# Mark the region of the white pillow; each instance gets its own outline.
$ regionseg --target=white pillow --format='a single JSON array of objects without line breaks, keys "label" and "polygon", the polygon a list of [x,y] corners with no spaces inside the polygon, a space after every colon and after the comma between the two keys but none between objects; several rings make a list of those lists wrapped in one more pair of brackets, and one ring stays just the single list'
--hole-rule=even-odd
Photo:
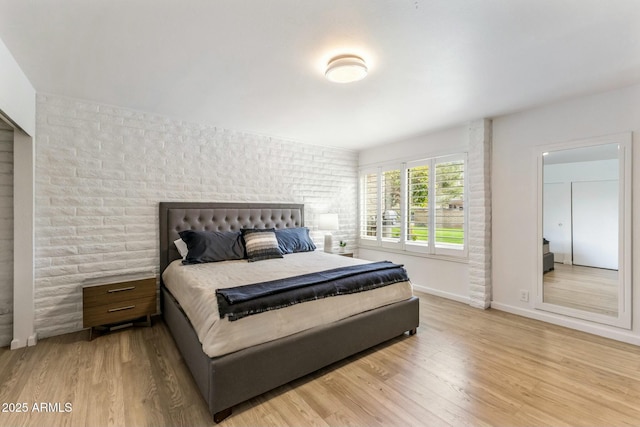
[{"label": "white pillow", "polygon": [[174,241],[174,243],[178,251],[184,260],[188,253],[188,248],[185,242],[181,239],[178,239]]}]

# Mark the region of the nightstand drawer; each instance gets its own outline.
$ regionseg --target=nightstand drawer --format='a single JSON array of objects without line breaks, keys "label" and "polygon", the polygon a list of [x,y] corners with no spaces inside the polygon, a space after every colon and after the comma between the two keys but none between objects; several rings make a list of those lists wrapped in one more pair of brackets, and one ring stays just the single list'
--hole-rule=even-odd
[{"label": "nightstand drawer", "polygon": [[102,284],[87,285],[83,286],[83,327],[90,328],[90,340],[94,327],[117,324],[135,320],[147,316],[147,324],[150,325],[150,316],[157,312],[157,301],[156,278],[150,277],[141,279],[124,280]]},{"label": "nightstand drawer", "polygon": [[147,315],[154,314],[156,310],[156,295],[130,300],[113,302],[92,307],[85,307],[83,314],[83,327],[89,327],[111,324],[139,318]]},{"label": "nightstand drawer", "polygon": [[103,305],[107,305],[120,302],[129,301],[136,299],[153,296],[154,301],[156,296],[156,278],[145,279],[101,285],[87,286],[83,287],[83,305],[85,309]]}]

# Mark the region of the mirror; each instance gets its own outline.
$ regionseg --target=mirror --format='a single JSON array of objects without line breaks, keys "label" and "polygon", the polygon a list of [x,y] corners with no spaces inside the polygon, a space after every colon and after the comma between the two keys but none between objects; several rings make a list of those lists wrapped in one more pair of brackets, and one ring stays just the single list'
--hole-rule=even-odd
[{"label": "mirror", "polygon": [[624,134],[608,137],[542,147],[538,157],[539,218],[538,233],[540,244],[536,308],[601,323],[627,328],[631,328],[630,273],[630,209],[631,135]]}]

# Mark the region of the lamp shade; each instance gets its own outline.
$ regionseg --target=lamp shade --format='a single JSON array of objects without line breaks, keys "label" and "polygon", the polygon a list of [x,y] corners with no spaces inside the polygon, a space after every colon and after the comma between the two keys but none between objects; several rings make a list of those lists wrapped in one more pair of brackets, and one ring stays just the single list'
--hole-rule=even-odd
[{"label": "lamp shade", "polygon": [[339,230],[338,215],[336,214],[325,213],[327,214],[320,214],[318,218],[318,230],[330,231]]}]

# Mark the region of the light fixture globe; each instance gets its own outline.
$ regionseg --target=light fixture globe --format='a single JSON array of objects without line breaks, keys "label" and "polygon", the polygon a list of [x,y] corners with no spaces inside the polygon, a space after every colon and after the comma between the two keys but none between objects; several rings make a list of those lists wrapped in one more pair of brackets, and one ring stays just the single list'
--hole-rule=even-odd
[{"label": "light fixture globe", "polygon": [[362,79],[367,75],[368,69],[364,60],[358,56],[352,55],[340,55],[331,59],[328,64],[325,72],[325,76],[329,81],[337,83],[348,83],[357,81]]}]

